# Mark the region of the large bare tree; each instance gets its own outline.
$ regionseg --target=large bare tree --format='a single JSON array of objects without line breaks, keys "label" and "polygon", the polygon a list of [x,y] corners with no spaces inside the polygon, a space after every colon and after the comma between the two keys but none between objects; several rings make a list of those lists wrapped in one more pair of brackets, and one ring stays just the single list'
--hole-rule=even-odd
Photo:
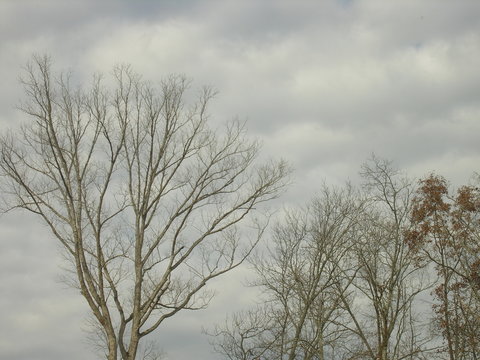
[{"label": "large bare tree", "polygon": [[[88,89],[71,85],[69,74],[53,74],[49,57],[36,56],[28,65],[23,80],[26,98],[21,107],[31,120],[19,130],[3,136],[0,145],[2,189],[8,209],[20,208],[39,216],[62,245],[71,264],[74,282],[87,302],[104,341],[104,353],[109,360],[138,358],[140,342],[166,319],[185,309],[200,309],[207,305],[212,295],[205,288],[208,281],[229,271],[241,264],[258,241],[264,229],[262,220],[255,221],[255,213],[262,218],[261,204],[277,196],[285,185],[289,169],[284,162],[255,163],[259,148],[258,142],[246,140],[243,126],[237,122],[230,123],[223,134],[209,129],[207,106],[215,93],[206,87],[191,105],[184,103],[189,81],[177,76],[169,77],[157,87],[144,80],[127,66],[114,67],[112,87],[107,87],[101,76],[96,76]],[[242,229],[240,223],[251,224]]]}]

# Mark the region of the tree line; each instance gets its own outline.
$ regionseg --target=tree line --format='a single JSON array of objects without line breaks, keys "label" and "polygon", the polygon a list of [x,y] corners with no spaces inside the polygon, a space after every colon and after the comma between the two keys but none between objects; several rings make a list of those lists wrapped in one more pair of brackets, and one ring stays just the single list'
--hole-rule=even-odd
[{"label": "tree line", "polygon": [[[260,144],[247,138],[244,123],[234,120],[221,129],[210,128],[208,107],[216,92],[205,86],[193,101],[187,78],[172,75],[155,86],[125,65],[115,66],[109,80],[96,74],[88,86],[75,85],[70,73],[54,72],[48,56],[34,56],[27,65],[21,80],[26,95],[19,106],[29,120],[18,129],[3,134],[0,141],[0,163],[3,211],[20,209],[40,218],[63,248],[69,266],[68,281],[86,299],[92,318],[92,338],[102,357],[111,360],[160,359],[145,340],[169,318],[184,310],[204,309],[212,297],[207,284],[248,261],[256,271],[254,285],[261,290],[261,303],[229,318],[210,331],[215,350],[227,359],[421,359],[434,356],[450,360],[479,358],[480,219],[480,193],[477,187],[465,186],[450,194],[446,180],[433,174],[416,184],[383,160],[374,158],[362,167],[363,187],[324,188],[305,208],[287,210],[269,233],[265,233],[270,217],[264,204],[280,196],[290,181],[291,167],[282,160],[259,161]],[[432,318],[418,315],[428,301],[432,302]],[[268,239],[264,253],[253,251],[263,237]]]},{"label": "tree line", "polygon": [[252,285],[258,287],[261,295],[257,305],[233,315],[209,331],[215,351],[232,360],[263,359],[367,359],[376,360],[399,359],[478,359],[480,352],[480,266],[480,189],[474,186],[463,186],[453,193],[449,192],[447,182],[443,177],[433,174],[418,182],[410,180],[385,160],[373,158],[362,167],[363,185],[357,189],[349,185],[342,188],[325,187],[305,208],[291,210],[274,226],[272,239],[265,254],[250,260],[257,275]]}]

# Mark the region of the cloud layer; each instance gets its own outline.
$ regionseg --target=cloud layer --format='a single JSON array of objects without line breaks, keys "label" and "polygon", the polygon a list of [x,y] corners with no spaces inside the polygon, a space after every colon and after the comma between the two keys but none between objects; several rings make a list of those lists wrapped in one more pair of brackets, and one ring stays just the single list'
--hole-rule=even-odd
[{"label": "cloud layer", "polygon": [[[455,184],[467,183],[472,172],[480,170],[480,104],[477,99],[480,92],[480,22],[480,2],[406,1],[391,3],[371,0],[361,1],[221,1],[141,2],[115,1],[6,1],[0,2],[0,125],[4,130],[25,118],[14,108],[23,95],[18,80],[21,69],[32,53],[50,53],[58,69],[73,69],[77,80],[88,82],[93,72],[109,72],[113,64],[127,62],[147,78],[156,81],[171,73],[182,73],[192,78],[194,88],[208,83],[221,91],[211,109],[213,121],[217,124],[235,117],[248,120],[249,132],[264,142],[264,156],[281,156],[290,161],[296,170],[295,182],[283,201],[302,203],[314,194],[322,181],[341,183],[349,178],[355,181],[360,164],[373,153],[391,159],[413,176],[421,176],[431,171],[443,174]],[[0,359],[95,359],[84,343],[80,329],[85,308],[77,294],[56,281],[61,259],[46,230],[25,215],[14,214],[1,218],[0,267],[0,316],[3,320],[0,332]],[[199,329],[213,318],[221,319],[240,287],[225,288],[211,309],[202,313],[185,314],[170,322],[157,336],[172,359],[211,359],[208,346]],[[239,286],[242,274],[233,274],[230,280]]]}]

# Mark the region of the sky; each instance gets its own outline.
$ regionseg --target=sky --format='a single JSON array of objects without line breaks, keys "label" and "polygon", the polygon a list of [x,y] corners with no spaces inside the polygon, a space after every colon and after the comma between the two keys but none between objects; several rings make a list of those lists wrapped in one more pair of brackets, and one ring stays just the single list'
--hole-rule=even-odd
[{"label": "sky", "polygon": [[[390,160],[413,177],[421,177],[433,171],[443,175],[454,185],[469,183],[474,172],[480,172],[480,21],[480,2],[473,0],[448,1],[444,0],[402,1],[362,0],[296,0],[147,1],[1,0],[0,8],[0,130],[4,131],[29,119],[15,108],[24,95],[18,81],[22,68],[34,53],[51,55],[56,69],[73,71],[77,80],[88,82],[95,72],[109,73],[116,63],[130,63],[144,78],[156,82],[172,73],[183,74],[192,79],[192,87],[212,86],[220,91],[211,108],[212,121],[217,124],[236,118],[246,120],[249,135],[263,141],[262,156],[287,159],[295,170],[292,184],[279,203],[300,206],[316,194],[322,183],[340,184],[348,180],[356,183],[361,164],[374,154]],[[36,219],[22,213],[8,213],[0,218],[0,358],[15,360],[92,360],[98,358],[90,349],[84,332],[86,307],[80,295],[61,282],[61,251],[45,227]],[[240,271],[215,284],[218,295],[207,310],[182,314],[171,319],[154,335],[170,360],[215,359],[201,328],[222,320],[229,311],[249,304],[251,300],[242,284],[246,274]]]}]

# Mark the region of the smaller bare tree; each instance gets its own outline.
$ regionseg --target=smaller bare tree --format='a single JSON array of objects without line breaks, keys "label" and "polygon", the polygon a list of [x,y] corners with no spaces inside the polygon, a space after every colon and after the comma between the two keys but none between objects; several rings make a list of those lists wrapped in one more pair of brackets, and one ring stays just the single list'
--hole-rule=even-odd
[{"label": "smaller bare tree", "polygon": [[413,358],[419,358],[427,349],[431,337],[424,335],[425,326],[421,327],[414,310],[416,297],[430,286],[422,271],[415,266],[412,253],[404,241],[403,231],[410,226],[408,216],[413,189],[410,181],[391,166],[389,162],[375,157],[363,166],[361,173],[365,182],[366,197],[368,202],[358,228],[357,237],[351,252],[356,264],[352,269],[352,282],[347,292],[340,289],[343,305],[350,316],[350,322],[346,323],[346,327],[353,336],[349,350],[351,358],[379,360]]},{"label": "smaller bare tree", "polygon": [[338,288],[349,284],[349,280],[344,278],[344,267],[349,265],[348,253],[353,241],[354,228],[358,225],[358,219],[361,213],[362,203],[356,197],[352,188],[348,187],[342,190],[333,190],[325,187],[319,197],[312,201],[308,207],[297,211],[288,211],[283,220],[274,227],[271,245],[264,256],[255,258],[252,262],[258,277],[254,284],[260,288],[264,305],[254,310],[234,315],[232,321],[224,326],[217,327],[213,332],[213,342],[216,350],[232,360],[261,359],[316,359],[320,360],[337,357],[336,353],[342,354],[340,346],[346,332],[339,324],[343,315]]}]

